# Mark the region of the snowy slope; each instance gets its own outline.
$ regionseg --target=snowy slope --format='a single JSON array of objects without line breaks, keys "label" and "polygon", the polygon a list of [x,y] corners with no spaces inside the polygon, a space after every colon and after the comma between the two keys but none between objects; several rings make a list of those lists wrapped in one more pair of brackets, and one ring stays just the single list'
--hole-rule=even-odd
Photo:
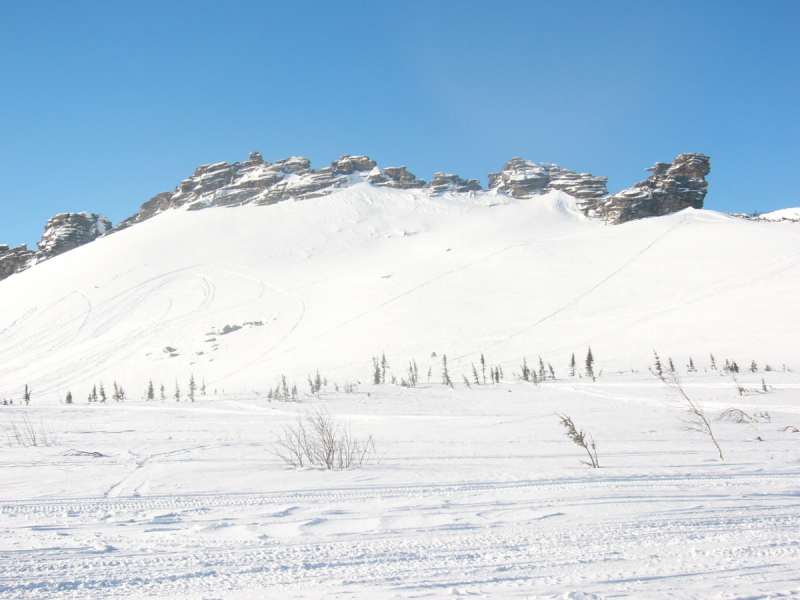
[{"label": "snowy slope", "polygon": [[789,208],[777,210],[769,213],[760,214],[758,218],[766,220],[775,221],[788,220],[795,221],[800,220],[800,208],[797,207],[793,208]]},{"label": "snowy slope", "polygon": [[[451,597],[588,600],[612,598],[754,598],[799,597],[800,393],[797,299],[800,286],[800,228],[796,223],[755,221],[695,210],[613,226],[586,219],[560,191],[525,201],[491,193],[441,196],[359,185],[318,199],[254,207],[171,210],[0,281],[0,397],[14,401],[0,409],[0,541],[0,599],[185,598],[189,599],[334,598],[378,599]],[[276,438],[308,410],[329,410],[360,439],[373,436],[377,453],[361,469],[291,468],[274,454]],[[654,351],[673,359],[686,391],[712,418],[731,406],[749,415],[742,423],[711,420],[724,462],[707,437],[681,428],[680,399],[649,371]],[[417,361],[421,382],[416,388],[371,384],[371,358],[385,352],[393,375],[404,376],[407,360]],[[567,439],[555,413],[568,414],[596,440],[601,469],[584,467],[585,452]],[[120,382],[130,395],[125,402],[87,403],[88,391],[99,383]],[[524,358],[536,368],[540,356],[557,374],[536,386],[513,378]],[[301,388],[296,402],[269,401],[264,394],[283,372]],[[472,366],[482,354],[506,373],[498,384],[473,379]],[[329,381],[314,395],[303,381],[318,367]],[[743,367],[737,376],[712,367],[710,353]],[[141,398],[148,380],[167,389],[165,400]],[[186,403],[186,384],[192,374],[208,388]],[[596,381],[581,369],[588,345],[596,356]],[[446,353],[455,386],[445,386],[440,375]],[[29,406],[19,402],[24,384],[34,391]],[[565,366],[575,352],[579,368],[571,376]],[[171,398],[176,381],[184,391],[183,402]],[[76,403],[59,403],[69,389]]]},{"label": "snowy slope", "polygon": [[457,369],[464,370],[483,353],[493,363],[515,369],[524,357],[541,357],[562,369],[573,352],[582,357],[590,344],[603,369],[625,369],[649,364],[653,348],[683,361],[710,353],[748,364],[751,358],[778,364],[800,360],[796,303],[800,286],[800,229],[795,224],[744,221],[712,212],[692,210],[612,227],[582,217],[570,197],[558,192],[526,201],[489,193],[432,198],[420,192],[376,188],[362,184],[319,199],[257,207],[214,208],[196,212],[169,211],[0,282],[0,397],[16,395],[27,383],[41,399],[70,391],[83,397],[95,382],[117,380],[129,390],[142,390],[148,379],[167,382],[195,377],[226,391],[266,389],[281,372],[302,381],[315,368],[340,378],[369,378],[371,357],[385,351],[399,366],[411,359],[446,354]]}]

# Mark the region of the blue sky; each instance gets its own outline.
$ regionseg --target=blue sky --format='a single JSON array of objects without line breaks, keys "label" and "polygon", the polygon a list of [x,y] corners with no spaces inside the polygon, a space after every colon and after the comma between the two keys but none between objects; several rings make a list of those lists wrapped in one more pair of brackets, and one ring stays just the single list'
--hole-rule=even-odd
[{"label": "blue sky", "polygon": [[88,210],[105,214],[116,224],[158,192],[172,189],[201,163],[244,160],[253,149],[272,161],[292,155],[308,156],[317,169],[344,154],[368,154],[383,166],[407,165],[418,177],[428,179],[438,170],[482,180],[514,155],[608,177],[612,193],[646,177],[645,168],[689,150],[706,153],[713,159],[706,208],[736,212],[766,211],[800,204],[796,176],[800,155],[800,2],[621,2],[439,2],[349,2],[4,2],[0,34],[0,243],[35,245],[48,218],[60,212]]}]

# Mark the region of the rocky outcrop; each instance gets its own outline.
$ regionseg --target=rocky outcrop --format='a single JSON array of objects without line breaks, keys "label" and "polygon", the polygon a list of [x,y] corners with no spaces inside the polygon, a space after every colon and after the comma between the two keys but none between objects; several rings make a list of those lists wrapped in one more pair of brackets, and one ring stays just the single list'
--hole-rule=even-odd
[{"label": "rocky outcrop", "polygon": [[584,173],[578,173],[552,165],[549,172],[550,181],[548,185],[548,189],[553,189],[562,191],[580,200],[590,200],[602,197],[607,194],[607,178]]},{"label": "rocky outcrop", "polygon": [[552,190],[560,190],[580,200],[589,200],[598,198],[607,194],[607,177],[596,177],[590,174],[579,174],[549,163],[537,163],[521,158],[513,158],[504,165],[503,170],[499,173],[490,173],[489,178],[490,189],[497,190],[515,198],[530,198],[536,195],[544,194]]},{"label": "rocky outcrop", "polygon": [[86,212],[82,213],[65,213],[57,215],[47,221],[41,241],[37,243],[38,248],[48,259],[90,242],[112,229],[112,222],[103,215]]},{"label": "rocky outcrop", "polygon": [[119,223],[112,231],[119,231],[137,223],[148,219],[163,211],[173,207],[171,200],[172,193],[168,192],[163,192],[158,194],[143,204],[140,209],[139,213],[128,218]]},{"label": "rocky outcrop", "polygon": [[162,192],[143,204],[138,213],[121,222],[114,231],[120,230],[150,218],[166,210],[183,206],[192,211],[214,206],[234,206],[246,204],[266,205],[285,200],[304,200],[329,194],[338,189],[365,182],[378,186],[403,189],[422,188],[427,182],[418,179],[403,166],[379,168],[376,162],[367,156],[344,155],[327,167],[317,170],[312,169],[309,159],[302,157],[292,157],[271,163],[265,161],[259,152],[251,152],[247,162],[237,163],[222,162],[198,167],[191,177],[181,182],[173,192]]},{"label": "rocky outcrop", "polygon": [[366,156],[356,156],[344,155],[338,160],[330,163],[334,173],[347,175],[352,174],[358,171],[370,171],[377,166],[377,163]]},{"label": "rocky outcrop", "polygon": [[15,273],[21,272],[33,264],[35,257],[34,252],[27,249],[26,245],[24,244],[11,249],[8,245],[0,245],[0,281]]},{"label": "rocky outcrop", "polygon": [[[415,177],[405,166],[380,168],[369,156],[344,155],[327,167],[317,170],[312,169],[308,158],[292,157],[271,163],[265,161],[259,152],[251,152],[246,162],[223,162],[201,166],[171,192],[161,192],[143,204],[138,213],[126,219],[114,229],[106,216],[89,213],[68,213],[57,215],[48,221],[37,254],[29,250],[24,245],[14,248],[0,244],[0,280],[39,262],[90,242],[100,236],[129,227],[170,209],[181,207],[196,210],[214,206],[235,206],[245,204],[271,204],[285,200],[302,200],[331,194],[338,189],[365,183],[380,187],[403,189],[418,189],[432,196],[481,191],[478,180],[461,178],[457,175],[437,172],[430,183]],[[656,163],[649,178],[624,191],[607,196],[607,178],[571,171],[549,163],[536,163],[520,158],[513,158],[505,164],[501,172],[488,175],[491,191],[523,199],[558,190],[577,198],[579,207],[589,216],[617,223],[675,212],[688,207],[702,208],[707,188],[705,177],[710,171],[710,158],[702,154],[688,153],[679,155],[672,163]]]},{"label": "rocky outcrop", "polygon": [[25,244],[10,249],[8,245],[0,245],[0,281],[37,263],[48,259],[90,242],[111,230],[113,223],[105,216],[87,212],[82,213],[66,213],[57,215],[48,220],[41,241],[37,243],[39,251],[35,252],[28,250]]},{"label": "rocky outcrop", "polygon": [[389,187],[397,189],[415,189],[424,187],[426,183],[424,180],[418,180],[414,174],[407,171],[407,166],[380,168],[376,166],[366,176],[365,180],[374,185],[381,187]]},{"label": "rocky outcrop", "polygon": [[672,163],[658,163],[648,170],[653,174],[646,180],[638,183],[632,188],[607,196],[607,178],[573,172],[555,165],[546,163],[536,163],[520,158],[511,159],[500,173],[489,174],[490,188],[516,198],[527,198],[546,193],[551,190],[560,190],[578,199],[578,204],[587,216],[598,218],[616,224],[636,219],[667,214],[689,207],[702,208],[708,185],[704,178],[710,172],[710,158],[693,152],[679,155]]},{"label": "rocky outcrop", "polygon": [[671,163],[658,163],[647,170],[652,172],[648,179],[635,184],[632,188],[617,193],[585,204],[584,209],[589,216],[599,217],[616,224],[647,217],[666,215],[690,207],[698,209],[702,208],[708,185],[704,178],[710,171],[710,158],[702,154],[694,153],[683,153]]},{"label": "rocky outcrop", "polygon": [[437,172],[431,182],[424,186],[424,190],[435,196],[441,195],[448,192],[463,193],[474,191],[478,191],[482,189],[478,180],[472,179],[466,180],[462,179],[457,175]]}]

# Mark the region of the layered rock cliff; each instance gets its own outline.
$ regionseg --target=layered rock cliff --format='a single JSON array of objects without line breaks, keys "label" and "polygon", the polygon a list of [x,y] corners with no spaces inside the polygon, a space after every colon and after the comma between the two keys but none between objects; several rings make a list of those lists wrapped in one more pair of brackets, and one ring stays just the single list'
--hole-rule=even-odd
[{"label": "layered rock cliff", "polygon": [[80,213],[65,213],[54,216],[47,221],[42,239],[36,244],[47,259],[58,255],[90,242],[112,229],[112,222],[104,215],[85,212]]},{"label": "layered rock cliff", "polygon": [[704,178],[710,171],[710,157],[697,153],[680,154],[672,163],[660,162],[646,170],[654,172],[647,180],[637,183],[633,187],[609,196],[606,188],[607,178],[584,173],[579,174],[548,163],[536,163],[520,158],[511,159],[500,173],[489,174],[490,188],[516,198],[531,198],[555,189],[562,191],[576,198],[579,206],[587,216],[601,219],[614,224],[647,217],[664,215],[690,207],[702,208],[708,185]]},{"label": "layered rock cliff", "polygon": [[678,156],[671,164],[660,162],[647,170],[652,172],[648,179],[637,183],[633,187],[603,198],[592,199],[584,205],[587,215],[603,218],[610,222],[617,224],[652,216],[660,216],[679,211],[690,207],[698,209],[702,208],[708,185],[704,177],[710,172],[710,157],[696,153],[685,153]]},{"label": "layered rock cliff", "polygon": [[264,161],[261,153],[253,152],[245,162],[237,163],[222,162],[198,167],[193,176],[185,180],[172,192],[162,192],[143,204],[139,213],[121,222],[116,229],[122,229],[147,219],[167,209],[186,206],[192,211],[214,206],[233,206],[247,204],[265,205],[285,200],[303,200],[330,194],[340,188],[364,182],[377,186],[404,189],[425,187],[426,182],[418,179],[403,166],[380,168],[375,161],[366,156],[343,156],[327,167],[317,170],[311,168],[309,159],[302,157],[292,157],[271,163]]},{"label": "layered rock cliff", "polygon": [[15,273],[21,272],[30,266],[34,259],[34,252],[27,249],[26,244],[11,249],[8,245],[0,245],[0,280],[4,279]]},{"label": "layered rock cliff", "polygon": [[0,245],[0,280],[24,270],[37,263],[48,259],[90,242],[111,230],[112,224],[108,218],[102,215],[86,212],[81,213],[65,213],[54,216],[47,221],[41,241],[37,243],[39,251],[35,252],[28,250],[25,244],[15,248],[11,248],[7,245]]},{"label": "layered rock cliff", "polygon": [[601,197],[608,193],[606,188],[607,178],[603,177],[596,177],[590,174],[579,174],[549,163],[537,163],[521,158],[514,158],[505,164],[501,172],[489,174],[489,188],[516,198],[527,198],[546,193],[552,190],[559,190],[579,199],[593,199]]}]

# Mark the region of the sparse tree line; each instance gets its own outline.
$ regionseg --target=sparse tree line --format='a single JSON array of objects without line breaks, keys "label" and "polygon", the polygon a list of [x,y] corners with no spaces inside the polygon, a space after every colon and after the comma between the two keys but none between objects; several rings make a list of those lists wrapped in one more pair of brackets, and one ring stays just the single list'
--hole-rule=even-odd
[{"label": "sparse tree line", "polygon": [[[113,380],[110,394],[106,390],[102,382],[93,385],[92,389],[87,396],[87,402],[102,404],[112,401],[120,403],[129,399],[127,394],[122,385]],[[204,381],[198,386],[192,373],[188,382],[185,395],[181,392],[180,384],[176,378],[174,392],[168,397],[178,402],[183,401],[194,402],[198,391],[203,395],[206,395],[206,386]],[[150,380],[142,397],[147,401],[154,401],[158,399],[164,402],[168,399],[165,386],[161,383],[158,397],[152,380]],[[26,383],[21,400],[24,405],[29,405],[32,397],[32,391]],[[65,404],[74,404],[74,397],[71,391],[67,391],[65,397],[61,401]],[[0,404],[5,405],[14,405],[13,399],[3,399]]]},{"label": "sparse tree line", "polygon": [[[405,366],[405,372],[399,377],[392,372],[386,356],[383,352],[380,357],[374,356],[372,360],[371,380],[373,385],[398,385],[411,388],[418,386],[421,381],[419,369],[415,359],[410,360]],[[169,391],[162,382],[157,388],[151,379],[142,397],[148,401],[195,401],[197,394],[207,395],[204,378],[198,386],[192,373],[184,390],[178,380]],[[470,374],[460,373],[463,384],[468,387],[491,384],[496,385],[505,380],[505,374],[502,365],[490,366],[481,352],[478,364],[470,363]],[[557,380],[556,369],[539,356],[536,366],[529,365],[523,356],[523,362],[513,375],[516,380],[537,385],[550,380]],[[738,384],[735,376],[743,371],[735,360],[726,358],[720,367],[714,354],[709,354],[710,361],[705,371],[715,371],[731,376],[739,395],[769,391],[769,387],[762,376],[760,389],[746,388]],[[315,374],[306,376],[309,394],[317,397],[323,392],[357,393],[360,382],[347,381],[341,386],[334,381],[332,391],[328,384],[328,378],[317,369]],[[93,386],[87,397],[88,403],[124,402],[130,398],[122,385],[113,380],[111,389],[107,391],[102,382]],[[266,397],[268,401],[295,402],[300,400],[302,394],[295,383],[289,384],[285,375],[280,375],[275,386],[269,388]],[[595,357],[590,346],[583,361],[583,368],[579,368],[573,352],[567,367],[567,377],[590,378],[594,381],[603,374],[603,369],[595,373]],[[662,381],[665,374],[676,373],[678,369],[670,356],[664,361],[655,353],[655,360],[649,370]],[[455,389],[447,356],[443,355],[441,359],[441,384]],[[18,401],[22,404],[29,405],[34,393],[26,383]],[[784,363],[779,370],[766,363],[762,372],[792,371]],[[692,356],[685,367],[687,373],[698,373],[698,368]],[[761,372],[758,363],[753,359],[746,370],[751,373]],[[62,403],[73,404],[75,399],[71,391],[67,391]],[[14,405],[14,398],[0,399],[0,405]],[[431,383],[434,365],[430,365],[427,372],[427,383]]]},{"label": "sparse tree line", "polygon": [[[735,360],[726,358],[723,366],[719,367],[716,359],[712,352],[708,355],[710,360],[709,366],[705,368],[705,372],[712,371],[717,371],[722,373],[737,374],[741,372],[739,365]],[[675,373],[677,370],[671,357],[668,357],[665,364],[654,350],[655,360],[654,364],[650,369],[651,372],[660,378],[664,372]],[[687,373],[691,373],[698,372],[698,368],[690,355],[686,368]],[[759,366],[753,358],[747,371],[754,373],[759,372]],[[775,372],[779,370],[774,368],[770,365],[766,364],[763,370],[766,372]],[[780,370],[785,371],[793,371],[783,364]]]},{"label": "sparse tree line", "polygon": [[[308,409],[293,425],[287,426],[274,445],[272,453],[292,467],[314,466],[340,470],[361,466],[376,454],[375,444],[371,435],[363,442],[352,436],[349,424],[344,424],[324,408]],[[649,369],[666,387],[682,414],[681,429],[706,436],[713,445],[720,459],[725,459],[712,426],[713,420],[746,424],[758,430],[759,423],[772,423],[769,411],[756,411],[751,414],[734,407],[727,408],[714,418],[707,416],[702,404],[687,393],[673,359],[668,356],[665,361],[654,351],[654,360]],[[56,437],[51,430],[23,415],[21,420],[11,420],[3,430],[10,445],[26,446],[48,446],[56,443]],[[419,384],[420,378],[416,359],[409,360],[399,382],[383,352],[380,357],[373,356],[371,378],[374,385],[392,384],[412,388]],[[570,440],[585,451],[588,459],[580,462],[594,468],[600,467],[596,444],[591,434],[577,427],[569,415],[556,413]],[[502,365],[490,366],[481,352],[478,365],[471,363],[471,378],[461,373],[465,387],[499,384],[504,378]],[[524,356],[519,373],[513,373],[516,380],[539,385],[549,380],[557,380],[555,368],[538,356],[538,365],[531,367]],[[713,354],[709,354],[710,364],[704,369],[730,376],[739,395],[768,392],[770,388],[762,376],[760,389],[746,388],[739,384],[736,375],[742,371],[735,360],[726,359],[720,368]],[[93,386],[87,397],[89,403],[125,402],[128,397],[122,385],[114,381],[109,395],[102,382]],[[569,377],[590,378],[595,381],[602,371],[595,375],[595,356],[589,347],[580,370],[574,352],[566,369]],[[296,384],[290,386],[285,375],[281,375],[275,388],[269,388],[267,401],[298,402],[301,396]],[[198,386],[192,373],[183,394],[177,379],[169,400],[194,402],[197,392],[206,396],[205,380]],[[329,391],[328,378],[317,369],[315,375],[307,375],[308,395],[318,397],[324,391]],[[168,401],[167,391],[163,383],[157,388],[150,379],[143,396],[146,401]],[[441,384],[455,389],[446,354],[441,356]],[[341,387],[333,382],[335,392],[357,393],[359,382],[347,382]],[[20,401],[26,405],[31,403],[32,389],[26,384]],[[685,368],[687,373],[697,373],[698,367],[690,356]],[[751,374],[760,372],[757,362],[752,359],[748,370]],[[73,394],[68,390],[63,403],[73,404]],[[427,383],[431,382],[433,364],[427,370]],[[763,372],[777,371],[766,363]],[[782,430],[798,430],[791,424]],[[13,400],[4,400],[2,404],[13,404]],[[791,371],[784,363],[782,371]]]},{"label": "sparse tree line", "polygon": [[[283,402],[299,402],[301,395],[295,382],[290,386],[285,375],[279,375],[277,384],[269,389],[266,396],[268,402],[276,401]],[[318,398],[322,392],[329,391],[328,380],[327,376],[320,373],[319,368],[313,377],[310,373],[307,377],[307,383],[310,395]],[[341,387],[337,382],[333,382],[333,392],[355,393],[358,391],[358,382],[353,383],[348,380]]]}]

